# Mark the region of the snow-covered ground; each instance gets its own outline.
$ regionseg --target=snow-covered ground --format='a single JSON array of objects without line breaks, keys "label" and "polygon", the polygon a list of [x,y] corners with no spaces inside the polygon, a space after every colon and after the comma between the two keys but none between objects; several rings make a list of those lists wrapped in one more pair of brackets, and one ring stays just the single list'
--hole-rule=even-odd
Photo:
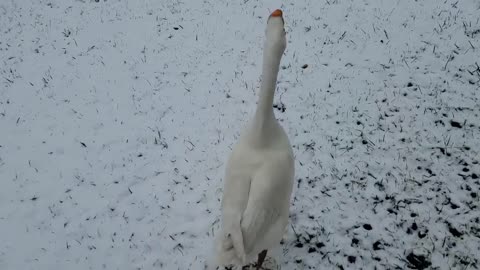
[{"label": "snow-covered ground", "polygon": [[371,0],[278,1],[112,0],[0,0],[0,269],[203,269],[218,225],[224,162],[240,131],[255,109],[265,22],[268,15],[275,7],[284,9],[288,42],[280,73],[275,107],[295,149],[296,179],[291,211],[291,226],[283,244],[283,255],[276,258],[283,269],[480,269],[480,255],[480,2],[476,0],[399,0],[393,1]]}]

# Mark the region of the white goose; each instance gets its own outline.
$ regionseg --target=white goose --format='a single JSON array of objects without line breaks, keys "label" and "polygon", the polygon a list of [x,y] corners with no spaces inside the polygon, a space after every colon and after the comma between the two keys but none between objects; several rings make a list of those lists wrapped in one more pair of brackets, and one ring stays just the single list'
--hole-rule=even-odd
[{"label": "white goose", "polygon": [[239,266],[251,262],[258,255],[256,270],[260,269],[268,250],[279,244],[285,232],[288,221],[290,200],[293,185],[294,169],[294,162],[292,148],[285,132],[276,119],[272,107],[278,72],[282,55],[286,47],[286,36],[282,11],[277,9],[268,18],[266,30],[266,39],[264,47],[262,78],[259,101],[255,115],[241,135],[230,156],[226,166],[222,205],[222,232],[218,235],[216,251],[217,265],[234,265]]}]

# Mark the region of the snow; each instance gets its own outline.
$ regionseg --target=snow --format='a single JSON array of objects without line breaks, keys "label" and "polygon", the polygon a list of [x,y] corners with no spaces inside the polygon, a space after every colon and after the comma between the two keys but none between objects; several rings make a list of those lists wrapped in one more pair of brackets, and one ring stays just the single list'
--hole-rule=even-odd
[{"label": "snow", "polygon": [[296,172],[289,230],[276,261],[284,269],[479,269],[480,237],[479,191],[480,85],[480,2],[473,0],[382,1],[378,0],[272,1],[146,1],[89,0],[65,1],[1,0],[0,5],[0,175],[0,269],[203,269],[219,224],[224,163],[233,143],[256,107],[265,20],[272,9],[284,9],[288,43],[282,62],[275,104],[276,114],[289,135],[296,158]]}]

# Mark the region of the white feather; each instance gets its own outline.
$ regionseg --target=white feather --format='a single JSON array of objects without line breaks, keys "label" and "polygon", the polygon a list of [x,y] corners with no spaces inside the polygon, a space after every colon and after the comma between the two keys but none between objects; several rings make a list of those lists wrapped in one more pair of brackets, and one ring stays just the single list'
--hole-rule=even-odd
[{"label": "white feather", "polygon": [[283,18],[279,17],[270,17],[267,24],[263,63],[262,82],[259,101],[255,115],[248,125],[235,146],[227,162],[222,203],[222,231],[219,235],[216,242],[216,264],[221,265],[243,265],[255,258],[261,250],[269,249],[279,244],[283,236],[288,221],[290,200],[293,185],[294,167],[293,152],[286,133],[275,118],[272,107],[278,72],[281,58],[286,46]]}]

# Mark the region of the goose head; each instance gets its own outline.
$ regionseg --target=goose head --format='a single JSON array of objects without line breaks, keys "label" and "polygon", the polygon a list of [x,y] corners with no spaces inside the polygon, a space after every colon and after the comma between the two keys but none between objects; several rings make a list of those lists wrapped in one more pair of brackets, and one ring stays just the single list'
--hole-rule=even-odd
[{"label": "goose head", "polygon": [[267,25],[265,33],[266,35],[265,48],[268,49],[271,54],[271,57],[275,57],[280,59],[286,47],[286,33],[284,27],[284,22],[282,10],[278,9],[271,13],[267,21]]}]

